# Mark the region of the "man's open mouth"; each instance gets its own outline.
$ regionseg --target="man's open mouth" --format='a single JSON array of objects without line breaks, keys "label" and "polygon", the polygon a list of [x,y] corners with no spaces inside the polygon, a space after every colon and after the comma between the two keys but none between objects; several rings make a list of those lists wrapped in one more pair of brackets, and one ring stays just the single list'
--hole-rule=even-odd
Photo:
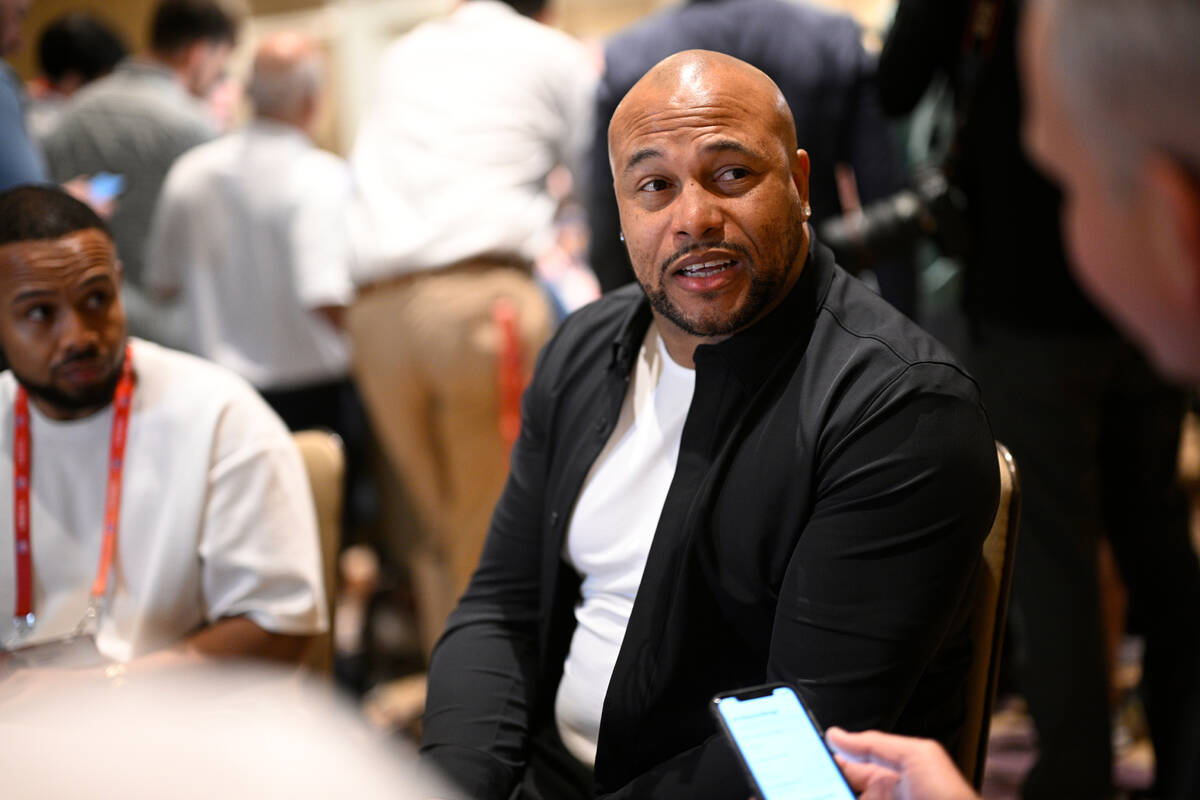
[{"label": "man's open mouth", "polygon": [[687,266],[679,270],[678,274],[687,277],[706,277],[717,273],[732,266],[737,263],[735,259],[720,259],[718,260],[711,260]]}]

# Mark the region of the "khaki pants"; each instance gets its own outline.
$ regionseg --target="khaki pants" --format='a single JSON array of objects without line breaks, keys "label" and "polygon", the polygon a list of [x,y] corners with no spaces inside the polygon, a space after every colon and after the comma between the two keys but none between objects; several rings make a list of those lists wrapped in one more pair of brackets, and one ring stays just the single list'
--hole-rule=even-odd
[{"label": "khaki pants", "polygon": [[427,656],[477,564],[494,505],[498,499],[508,472],[508,449],[499,428],[498,355],[502,337],[493,319],[493,304],[506,299],[516,311],[522,366],[527,381],[538,351],[549,335],[552,320],[546,300],[529,275],[519,269],[466,264],[442,273],[434,271],[380,285],[361,293],[348,313],[347,326],[353,343],[355,376],[375,432],[389,461],[403,480],[418,516],[419,535],[409,560],[418,600],[422,640]]}]

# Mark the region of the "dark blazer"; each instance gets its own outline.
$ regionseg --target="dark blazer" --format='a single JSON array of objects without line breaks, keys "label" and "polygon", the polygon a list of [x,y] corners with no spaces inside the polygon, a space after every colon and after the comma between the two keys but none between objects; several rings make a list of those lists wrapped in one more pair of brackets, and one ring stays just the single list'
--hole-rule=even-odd
[{"label": "dark blazer", "polygon": [[[993,439],[975,386],[940,345],[833,263],[829,250],[814,244],[801,277],[786,300],[761,322],[721,343],[696,349],[696,383],[676,467],[605,700],[595,769],[596,795],[608,797],[746,798],[748,790],[731,751],[707,713],[708,700],[717,692],[778,679],[795,684],[822,724],[887,729],[951,740],[962,720],[962,680],[968,656],[962,604],[998,499]],[[631,285],[570,316],[544,351],[524,402],[522,431],[513,453],[511,475],[495,512],[482,560],[432,659],[422,752],[474,798],[506,798],[522,774],[530,731],[553,721],[553,700],[573,628],[580,579],[562,559],[563,537],[586,474],[614,428],[634,359],[652,315],[639,289]]]},{"label": "dark blazer", "polygon": [[[863,203],[891,195],[905,183],[888,126],[873,91],[874,62],[861,45],[860,29],[851,17],[789,0],[713,0],[689,3],[663,11],[612,37],[606,45],[604,73],[597,89],[595,127],[588,171],[587,202],[592,235],[589,258],[603,288],[607,291],[634,280],[625,251],[618,239],[619,224],[607,149],[607,128],[616,106],[637,80],[651,67],[670,54],[690,49],[708,49],[733,56],[760,68],[778,84],[795,118],[799,146],[811,155],[810,194],[814,225],[841,212],[834,168],[839,162],[853,166]],[[912,315],[912,271],[893,264],[880,272],[885,298]]]}]

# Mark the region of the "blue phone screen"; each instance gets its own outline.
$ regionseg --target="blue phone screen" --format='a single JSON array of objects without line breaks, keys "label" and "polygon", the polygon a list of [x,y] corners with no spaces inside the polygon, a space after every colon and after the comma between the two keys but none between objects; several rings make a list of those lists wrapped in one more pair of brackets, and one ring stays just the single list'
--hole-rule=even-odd
[{"label": "blue phone screen", "polygon": [[763,796],[760,800],[854,800],[854,796],[845,782],[810,718],[791,689],[778,686],[771,694],[744,700],[728,696],[717,700],[718,709]]}]

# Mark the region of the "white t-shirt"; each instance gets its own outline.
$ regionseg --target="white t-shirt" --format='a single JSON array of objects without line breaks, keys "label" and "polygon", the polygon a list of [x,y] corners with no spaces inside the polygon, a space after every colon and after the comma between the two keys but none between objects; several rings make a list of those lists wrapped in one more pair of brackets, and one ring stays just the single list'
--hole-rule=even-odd
[{"label": "white t-shirt", "polygon": [[360,285],[404,272],[439,267],[484,254],[522,255],[532,262],[553,240],[553,220],[558,204],[546,188],[546,177],[557,164],[565,164],[579,180],[592,133],[591,121],[597,66],[583,45],[562,32],[523,16],[506,4],[492,0],[470,0],[445,17],[423,23],[388,47],[381,60],[375,100],[360,126],[350,159],[357,189],[353,226],[356,257],[351,268],[355,283]]},{"label": "white t-shirt", "polygon": [[[286,428],[249,385],[224,369],[194,357],[133,339],[133,364],[136,378],[126,451],[118,541],[106,605],[95,638],[102,655],[121,662],[174,643],[219,618],[243,615],[271,632],[300,635],[319,633],[327,626],[314,507],[302,462]],[[112,414],[112,405],[84,419],[56,422],[42,415],[31,400],[31,527],[35,628],[21,643],[34,643],[71,633],[85,611],[99,560]],[[17,384],[10,370],[0,374],[0,514],[0,642],[14,644],[15,565],[12,504],[13,403]]]},{"label": "white t-shirt", "polygon": [[350,258],[347,218],[352,183],[347,165],[334,155],[316,148],[302,131],[287,125],[258,119],[239,131],[190,150],[176,161],[164,183],[147,244],[145,285],[151,289],[181,290],[188,334],[187,349],[234,371],[261,389],[285,389],[346,377],[349,361],[347,338],[312,310],[318,307],[348,305],[353,295],[348,263]]},{"label": "white t-shirt", "polygon": [[626,629],[652,541],[675,469],[684,425],[694,390],[695,372],[672,361],[652,324],[640,351],[616,428],[591,470],[574,510],[564,545],[564,556],[582,577],[582,600],[575,611],[577,621],[556,699],[556,719],[559,733],[568,750],[583,763],[593,765],[605,695]]}]

